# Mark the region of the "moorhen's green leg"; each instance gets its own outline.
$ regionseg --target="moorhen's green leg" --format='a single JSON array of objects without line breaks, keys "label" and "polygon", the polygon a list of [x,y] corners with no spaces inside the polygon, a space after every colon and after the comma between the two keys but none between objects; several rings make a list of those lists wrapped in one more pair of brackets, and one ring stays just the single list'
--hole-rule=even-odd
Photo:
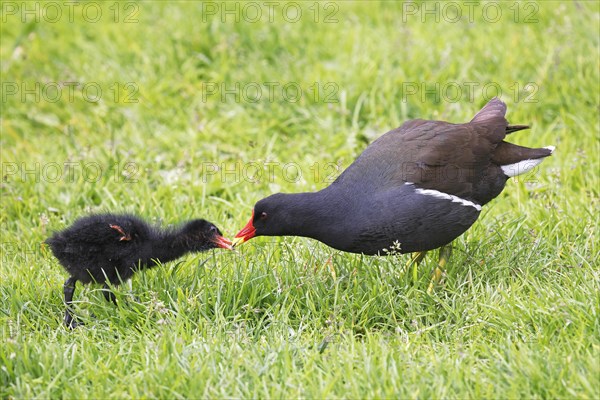
[{"label": "moorhen's green leg", "polygon": [[426,255],[427,251],[419,251],[421,252],[416,252],[412,254],[411,259],[406,265],[407,270],[411,265],[412,265],[416,263],[418,265]]},{"label": "moorhen's green leg", "polygon": [[433,292],[434,286],[439,283],[445,270],[447,264],[452,252],[451,243],[441,247],[439,251],[439,260],[429,285],[427,292],[430,294]]},{"label": "moorhen's green leg", "polygon": [[65,282],[63,287],[64,289],[64,297],[66,308],[64,320],[64,323],[68,328],[73,329],[82,324],[82,323],[75,321],[72,314],[71,306],[77,280],[76,278],[70,276]]},{"label": "moorhen's green leg", "polygon": [[411,259],[406,263],[405,267],[405,271],[408,271],[409,268],[414,265],[418,266],[425,256],[427,252],[428,251],[423,251],[419,252],[416,252],[411,254]]},{"label": "moorhen's green leg", "polygon": [[420,263],[426,255],[427,251],[419,251],[421,252],[416,252],[411,254],[411,258],[406,264],[404,268],[404,273],[408,273],[410,267],[412,266],[413,268],[413,278],[416,282],[417,276],[417,268]]}]

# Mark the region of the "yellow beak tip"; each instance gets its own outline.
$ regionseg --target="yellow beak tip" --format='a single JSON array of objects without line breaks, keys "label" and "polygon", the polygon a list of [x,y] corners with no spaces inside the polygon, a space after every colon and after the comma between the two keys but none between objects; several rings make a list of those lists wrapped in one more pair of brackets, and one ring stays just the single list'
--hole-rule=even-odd
[{"label": "yellow beak tip", "polygon": [[242,237],[238,238],[234,238],[233,242],[232,243],[232,248],[235,248],[236,246],[245,242],[245,239]]}]

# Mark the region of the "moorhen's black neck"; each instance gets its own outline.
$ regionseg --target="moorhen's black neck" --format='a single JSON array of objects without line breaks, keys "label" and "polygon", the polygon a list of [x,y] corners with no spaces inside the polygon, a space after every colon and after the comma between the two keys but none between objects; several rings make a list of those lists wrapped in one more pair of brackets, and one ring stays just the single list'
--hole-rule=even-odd
[{"label": "moorhen's black neck", "polygon": [[282,231],[279,235],[303,236],[319,240],[326,243],[332,238],[343,238],[347,227],[340,225],[340,221],[344,220],[349,223],[352,219],[352,197],[338,192],[333,185],[320,191],[291,194],[280,194],[277,200],[278,205],[282,210],[281,216],[285,216],[279,225]]},{"label": "moorhen's black neck", "polygon": [[194,251],[194,247],[191,239],[181,230],[159,232],[155,234],[151,241],[149,259],[157,260],[164,263],[177,259],[190,252]]}]

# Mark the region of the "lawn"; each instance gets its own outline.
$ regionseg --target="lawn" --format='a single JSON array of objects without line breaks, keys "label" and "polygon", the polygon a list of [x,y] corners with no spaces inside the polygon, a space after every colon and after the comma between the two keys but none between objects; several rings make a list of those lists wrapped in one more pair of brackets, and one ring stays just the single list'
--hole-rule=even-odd
[{"label": "lawn", "polygon": [[[295,2],[64,2],[1,2],[1,155],[0,398],[600,398],[599,145],[599,53],[600,6],[598,2],[442,2],[414,3],[357,1]],[[256,238],[231,252],[220,250],[188,256],[137,275],[115,291],[120,307],[107,303],[97,286],[76,287],[76,312],[87,324],[71,332],[62,325],[64,270],[41,243],[53,232],[94,211],[129,211],[166,226],[199,216],[214,222],[230,238],[246,223],[256,201],[272,193],[310,191],[326,187],[374,139],[412,117],[467,122],[486,101],[497,94],[508,104],[508,121],[532,127],[512,135],[510,141],[532,147],[556,145],[556,153],[528,174],[511,180],[503,193],[486,207],[473,227],[457,240],[444,282],[430,295],[426,291],[438,255],[432,251],[418,269],[402,270],[410,256],[372,257],[341,253],[308,238]]]}]

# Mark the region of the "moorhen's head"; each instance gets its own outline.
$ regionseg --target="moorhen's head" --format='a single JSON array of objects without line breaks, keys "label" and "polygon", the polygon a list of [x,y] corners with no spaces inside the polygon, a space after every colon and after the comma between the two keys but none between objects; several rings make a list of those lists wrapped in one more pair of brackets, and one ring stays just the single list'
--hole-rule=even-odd
[{"label": "moorhen's head", "polygon": [[234,237],[239,239],[235,244],[240,244],[256,236],[274,236],[285,235],[291,222],[290,210],[295,206],[292,202],[287,202],[283,199],[287,196],[281,193],[277,193],[261,200],[256,203],[253,210],[251,219],[241,231]]},{"label": "moorhen's head", "polygon": [[219,229],[214,224],[202,219],[198,219],[187,222],[181,229],[181,236],[185,237],[186,241],[194,251],[201,251],[213,248],[223,248],[231,250],[232,248],[232,242],[224,237]]}]

